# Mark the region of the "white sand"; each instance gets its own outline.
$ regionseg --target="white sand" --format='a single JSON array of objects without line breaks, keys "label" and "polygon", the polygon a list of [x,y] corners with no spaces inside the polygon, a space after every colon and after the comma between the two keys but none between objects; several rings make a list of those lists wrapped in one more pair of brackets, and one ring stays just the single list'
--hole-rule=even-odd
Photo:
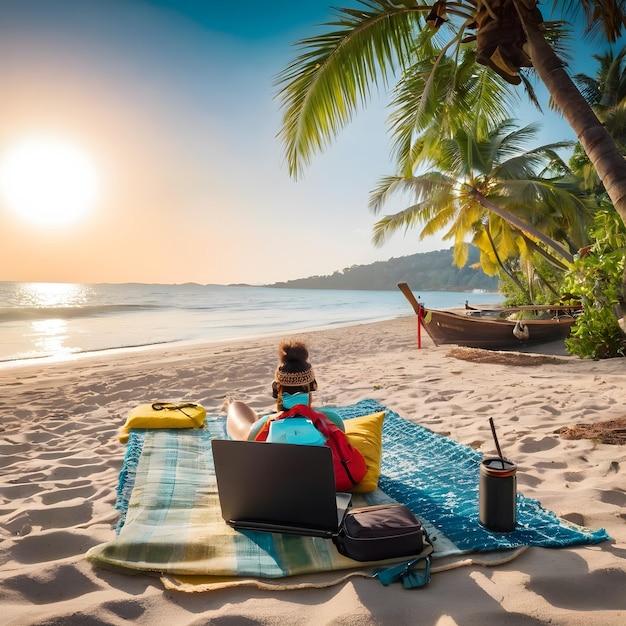
[{"label": "white sand", "polygon": [[346,404],[371,397],[430,429],[490,453],[494,451],[488,418],[493,415],[503,452],[518,463],[519,490],[565,518],[595,529],[605,527],[613,540],[591,547],[552,550],[532,548],[510,563],[493,568],[472,566],[435,574],[427,588],[406,591],[399,585],[384,588],[376,580],[355,579],[327,589],[275,592],[239,588],[198,595],[164,591],[159,580],[146,575],[128,576],[95,568],[83,558],[89,547],[113,539],[115,491],[125,449],[115,436],[132,406],[157,399],[184,399],[202,403],[210,413],[219,413],[224,395],[234,395],[260,410],[271,406],[270,385],[276,362],[276,339],[78,359],[70,363],[0,370],[1,457],[0,508],[0,624],[204,624],[216,622],[278,624],[513,624],[601,625],[626,623],[626,447],[562,438],[554,431],[569,425],[626,416],[626,360],[586,361],[573,357],[531,367],[466,361],[448,356],[450,347],[434,347],[428,338],[417,351],[415,317],[299,335],[307,341],[320,386],[316,402]]}]

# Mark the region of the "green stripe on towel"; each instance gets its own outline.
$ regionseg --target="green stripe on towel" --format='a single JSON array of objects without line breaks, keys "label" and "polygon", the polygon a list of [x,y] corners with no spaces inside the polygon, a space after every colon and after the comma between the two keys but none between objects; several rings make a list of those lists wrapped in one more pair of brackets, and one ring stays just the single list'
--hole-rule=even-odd
[{"label": "green stripe on towel", "polygon": [[[120,479],[117,507],[122,513],[116,539],[89,549],[86,557],[96,564],[179,575],[199,575],[273,578],[350,568],[361,565],[339,554],[329,539],[251,532],[237,532],[222,520],[213,466],[210,440],[226,437],[224,417],[207,418],[203,429],[132,431]],[[478,473],[481,456],[478,452],[406,420],[372,400],[364,400],[353,405],[336,409],[344,419],[386,410],[383,432],[383,452],[379,488],[376,492],[353,498],[355,506],[395,501],[408,505],[422,520],[434,540],[435,557],[458,555],[473,551],[489,551],[531,545],[554,547],[597,543],[609,538],[604,530],[593,531],[562,521],[535,501],[518,495],[518,528],[512,533],[491,533],[478,524]],[[258,488],[263,488],[261,476]]]}]

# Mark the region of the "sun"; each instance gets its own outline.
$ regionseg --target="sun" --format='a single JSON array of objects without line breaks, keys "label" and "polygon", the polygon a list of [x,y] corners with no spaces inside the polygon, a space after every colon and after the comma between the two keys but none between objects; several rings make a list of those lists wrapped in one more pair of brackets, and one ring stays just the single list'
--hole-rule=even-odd
[{"label": "sun", "polygon": [[95,167],[87,155],[79,146],[60,138],[38,136],[23,139],[7,151],[0,161],[0,192],[9,208],[22,218],[30,222],[46,226],[69,224],[79,219],[92,208],[97,198],[98,184]]}]

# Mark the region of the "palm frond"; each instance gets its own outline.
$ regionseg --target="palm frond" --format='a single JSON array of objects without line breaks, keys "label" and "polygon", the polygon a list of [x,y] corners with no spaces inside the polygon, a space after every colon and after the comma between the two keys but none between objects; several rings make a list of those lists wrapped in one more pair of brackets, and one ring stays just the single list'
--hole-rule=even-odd
[{"label": "palm frond", "polygon": [[369,100],[372,90],[381,84],[385,86],[398,67],[402,68],[415,57],[414,39],[422,23],[421,14],[426,7],[395,8],[390,3],[379,0],[361,0],[364,9],[338,9],[337,20],[327,25],[337,29],[301,41],[297,45],[303,52],[277,76],[276,85],[280,87],[277,96],[281,102],[283,121],[279,136],[283,145],[290,173],[297,178],[314,153],[323,149],[338,132],[348,124],[359,107]]},{"label": "palm frond", "polygon": [[603,35],[611,43],[618,39],[626,25],[626,0],[553,0],[554,9],[561,9],[567,14],[575,16],[582,11],[587,20],[587,32],[593,36]]},{"label": "palm frond", "polygon": [[601,99],[601,91],[599,82],[595,79],[585,74],[574,74],[572,79],[581,93],[581,94],[590,105],[593,106],[599,103]]},{"label": "palm frond", "polygon": [[375,246],[379,247],[394,233],[402,229],[406,232],[420,224],[426,224],[419,235],[421,239],[431,234],[440,232],[442,228],[442,222],[447,223],[455,214],[454,208],[448,208],[442,205],[434,216],[432,203],[427,201],[414,204],[394,214],[385,216],[374,224],[372,241]]},{"label": "palm frond", "polygon": [[454,193],[454,180],[438,172],[429,172],[422,175],[413,177],[387,176],[382,178],[376,188],[370,194],[368,206],[372,214],[378,214],[385,203],[395,194],[410,194],[419,203],[425,198],[431,198],[431,203],[442,202],[447,202],[450,195]]}]

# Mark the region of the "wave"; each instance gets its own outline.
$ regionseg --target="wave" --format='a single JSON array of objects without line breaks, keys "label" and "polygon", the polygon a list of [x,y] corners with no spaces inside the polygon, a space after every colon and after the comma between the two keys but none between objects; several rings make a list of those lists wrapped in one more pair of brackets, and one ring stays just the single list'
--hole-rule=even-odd
[{"label": "wave", "polygon": [[[87,356],[102,353],[115,353],[120,351],[156,347],[179,343],[184,340],[171,340],[167,341],[157,341],[141,343],[133,343],[116,345],[99,348],[94,348],[80,349],[65,353],[63,359],[68,359]],[[32,364],[59,360],[59,355],[52,353],[43,353],[41,354],[27,354],[13,355],[9,357],[0,357],[0,369],[10,365],[28,364]]]},{"label": "wave", "polygon": [[141,304],[112,304],[107,305],[68,306],[50,307],[0,307],[0,323],[9,322],[35,320],[66,319],[96,317],[114,315],[120,313],[139,313],[164,309],[161,305]]}]

